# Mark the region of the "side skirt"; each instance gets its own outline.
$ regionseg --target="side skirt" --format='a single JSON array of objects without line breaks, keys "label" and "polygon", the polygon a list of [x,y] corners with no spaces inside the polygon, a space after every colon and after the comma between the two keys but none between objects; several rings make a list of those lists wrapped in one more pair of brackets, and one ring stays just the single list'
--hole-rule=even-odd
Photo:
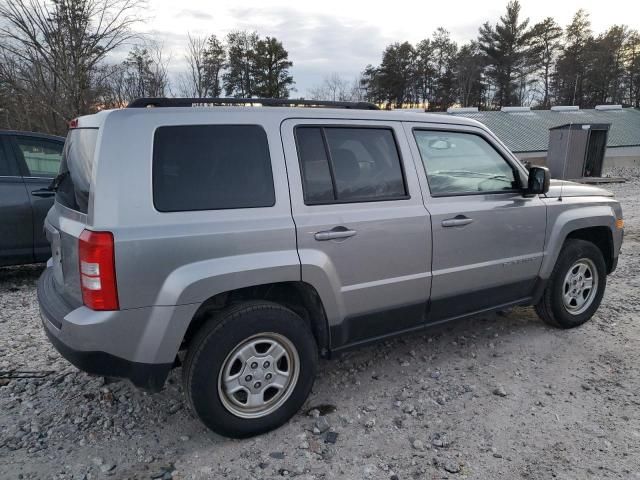
[{"label": "side skirt", "polygon": [[453,321],[490,313],[512,307],[519,306],[528,306],[532,305],[532,297],[527,297],[521,299],[492,307],[468,313],[453,317],[442,319],[411,328],[392,332],[382,335],[345,344],[336,348],[331,348],[328,357],[330,359],[332,355],[355,349],[380,342],[389,339],[425,330],[430,327],[446,323]]},{"label": "side skirt", "polygon": [[[513,300],[499,303],[499,304],[462,313],[452,312],[448,315],[440,318],[434,318],[430,315],[425,317],[425,313],[433,310],[431,305],[420,304],[362,316],[345,319],[342,324],[330,327],[331,339],[331,345],[329,356],[372,344],[395,337],[417,332],[424,330],[432,326],[439,325],[447,322],[486,314],[516,306],[529,306],[537,303],[546,285],[546,281],[542,279],[536,279],[532,288],[528,288],[529,294]],[[449,298],[449,303],[457,300]]]},{"label": "side skirt", "polygon": [[385,338],[389,336],[424,328],[428,303],[419,303],[411,305],[398,307],[389,310],[385,310],[352,317],[347,317],[339,324],[330,327],[330,339],[332,350],[336,350],[374,341]]}]

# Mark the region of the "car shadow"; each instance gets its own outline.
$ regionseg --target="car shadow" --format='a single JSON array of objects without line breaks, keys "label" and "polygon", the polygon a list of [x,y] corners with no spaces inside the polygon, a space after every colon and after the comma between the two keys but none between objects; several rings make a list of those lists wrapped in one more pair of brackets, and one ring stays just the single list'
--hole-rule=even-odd
[{"label": "car shadow", "polygon": [[7,287],[7,283],[19,283],[24,285],[31,284],[35,285],[42,272],[47,266],[43,263],[37,263],[39,264],[34,264],[0,267],[0,288]]}]

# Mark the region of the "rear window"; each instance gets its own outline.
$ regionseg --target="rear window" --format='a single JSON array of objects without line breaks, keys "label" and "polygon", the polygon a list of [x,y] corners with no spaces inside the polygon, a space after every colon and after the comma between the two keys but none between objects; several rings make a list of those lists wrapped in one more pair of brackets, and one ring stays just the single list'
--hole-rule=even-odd
[{"label": "rear window", "polygon": [[94,164],[95,151],[98,132],[98,128],[79,128],[70,130],[67,136],[62,155],[59,173],[54,182],[56,186],[56,201],[69,208],[86,214],[88,209],[91,177]]},{"label": "rear window", "polygon": [[189,126],[170,126],[158,128],[155,133],[153,153],[153,197],[155,208],[162,212],[268,207],[276,203],[268,144],[266,134],[261,127],[253,125],[193,125]]}]

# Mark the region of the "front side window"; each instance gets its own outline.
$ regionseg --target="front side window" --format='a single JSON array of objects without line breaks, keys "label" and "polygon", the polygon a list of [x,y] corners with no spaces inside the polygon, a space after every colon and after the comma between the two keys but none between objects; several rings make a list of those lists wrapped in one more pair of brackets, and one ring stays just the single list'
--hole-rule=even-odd
[{"label": "front side window", "polygon": [[478,135],[467,133],[415,130],[414,134],[420,153],[432,195],[452,195],[512,191],[519,188],[519,181],[513,169],[501,155],[484,139]]},{"label": "front side window", "polygon": [[32,137],[24,137],[16,136],[16,142],[27,167],[28,171],[28,176],[35,177],[55,177],[59,170],[62,156],[63,143]]},{"label": "front side window", "polygon": [[275,195],[267,135],[261,127],[253,125],[187,125],[159,127],[155,132],[153,152],[153,198],[156,209],[163,212],[267,207],[275,205]]},{"label": "front side window", "polygon": [[392,130],[388,128],[364,128],[304,126],[296,128],[296,140],[302,173],[305,204],[341,203],[363,201],[376,201],[406,198],[407,193],[398,151]]}]

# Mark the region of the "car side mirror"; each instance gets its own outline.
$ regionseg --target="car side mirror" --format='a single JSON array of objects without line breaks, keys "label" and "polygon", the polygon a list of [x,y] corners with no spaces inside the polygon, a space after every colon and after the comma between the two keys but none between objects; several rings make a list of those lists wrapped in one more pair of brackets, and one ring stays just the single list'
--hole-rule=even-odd
[{"label": "car side mirror", "polygon": [[529,169],[528,184],[526,194],[532,195],[543,194],[547,193],[550,186],[550,173],[547,167],[533,166]]}]

